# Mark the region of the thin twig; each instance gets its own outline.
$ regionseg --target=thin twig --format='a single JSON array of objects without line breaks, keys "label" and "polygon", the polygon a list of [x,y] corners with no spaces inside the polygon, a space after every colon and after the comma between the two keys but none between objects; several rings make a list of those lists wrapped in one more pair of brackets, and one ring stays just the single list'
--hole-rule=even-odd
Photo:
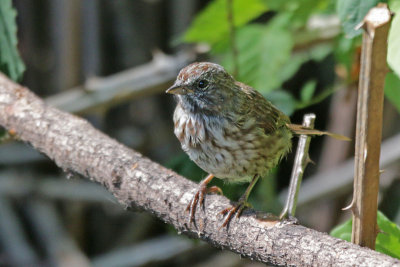
[{"label": "thin twig", "polygon": [[391,257],[321,233],[303,226],[277,222],[256,217],[256,211],[249,209],[244,211],[240,219],[231,222],[229,228],[219,230],[221,223],[220,211],[231,205],[229,200],[221,195],[208,195],[205,201],[205,209],[196,214],[195,224],[188,225],[185,209],[197,188],[196,184],[157,164],[101,133],[84,120],[49,106],[27,89],[13,82],[3,75],[0,75],[0,124],[8,130],[12,129],[20,140],[27,142],[46,155],[65,171],[78,173],[103,185],[116,197],[121,204],[130,209],[145,210],[153,214],[163,221],[172,225],[180,232],[196,238],[200,238],[217,247],[224,248],[258,261],[275,265],[292,265],[299,266],[322,265],[350,266],[371,265],[389,266],[400,265],[400,261]]},{"label": "thin twig", "polygon": [[381,137],[382,128],[383,100],[384,95],[383,90],[385,77],[388,70],[386,61],[387,51],[387,39],[391,18],[391,13],[386,4],[380,4],[376,7],[371,9],[366,16],[361,25],[364,29],[361,59],[361,66],[359,83],[357,113],[356,139],[355,152],[355,166],[354,189],[353,201],[350,207],[353,213],[352,242],[373,249],[375,248],[375,240],[378,232],[377,221],[377,205],[380,173],[379,168]]},{"label": "thin twig", "polygon": [[[304,172],[306,167],[308,163],[310,163],[309,153],[308,153],[311,140],[311,136],[304,135],[300,135],[297,148],[296,155],[292,172],[291,177],[289,189],[286,203],[284,208],[280,216],[281,219],[286,218],[294,218],[297,204],[298,195]],[[307,114],[303,116],[303,121],[302,125],[308,128],[312,129],[314,128],[315,114]]]},{"label": "thin twig", "polygon": [[233,71],[232,73],[235,78],[239,73],[238,55],[238,51],[236,43],[236,36],[235,32],[234,15],[233,0],[227,0],[227,18],[229,27],[230,37],[230,41],[232,53],[233,67]]}]

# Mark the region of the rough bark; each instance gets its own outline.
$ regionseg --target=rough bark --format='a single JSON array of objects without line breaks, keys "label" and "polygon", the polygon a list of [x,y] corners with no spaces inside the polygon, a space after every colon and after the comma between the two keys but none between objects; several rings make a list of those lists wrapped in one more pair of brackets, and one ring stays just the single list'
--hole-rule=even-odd
[{"label": "rough bark", "polygon": [[185,209],[196,188],[196,184],[182,177],[122,145],[93,128],[87,121],[49,106],[27,89],[11,81],[0,73],[0,124],[19,139],[30,144],[38,150],[45,154],[66,172],[75,172],[102,184],[117,197],[120,203],[128,208],[146,210],[165,222],[174,226],[179,233],[183,233],[195,238],[199,238],[215,246],[233,251],[244,256],[266,263],[277,265],[316,266],[327,266],[331,265],[342,266],[400,266],[400,261],[374,251],[329,236],[303,226],[264,220],[257,216],[255,211],[249,210],[244,211],[240,219],[231,221],[229,228],[220,229],[221,219],[219,212],[230,204],[227,198],[217,195],[206,196],[205,211],[199,210],[195,218],[196,226],[187,224],[188,218]]}]

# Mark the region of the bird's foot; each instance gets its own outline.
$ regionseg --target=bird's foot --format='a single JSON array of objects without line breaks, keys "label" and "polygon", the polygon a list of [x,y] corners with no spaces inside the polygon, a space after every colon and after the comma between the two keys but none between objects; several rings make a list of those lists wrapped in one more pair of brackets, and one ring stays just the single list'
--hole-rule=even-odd
[{"label": "bird's foot", "polygon": [[248,207],[252,207],[251,206],[247,201],[246,198],[242,197],[241,197],[238,202],[234,205],[221,211],[220,214],[223,214],[221,215],[226,216],[226,218],[220,228],[222,228],[228,226],[230,222],[234,215],[235,215],[236,219],[240,217],[243,210]]},{"label": "bird's foot", "polygon": [[280,219],[280,223],[283,224],[292,224],[296,225],[300,223],[299,222],[297,218],[291,215],[286,215],[288,216],[281,216]]},{"label": "bird's foot", "polygon": [[195,215],[198,203],[204,210],[204,203],[205,195],[208,193],[215,193],[223,195],[223,194],[222,190],[218,187],[217,186],[213,186],[209,188],[207,187],[207,183],[200,183],[200,186],[196,193],[189,203],[186,209],[190,214],[189,221],[189,225],[193,222],[194,222]]},{"label": "bird's foot", "polygon": [[279,217],[279,219],[281,223],[290,224],[298,224],[298,220],[297,218],[293,216],[291,212],[289,212],[288,206],[286,206],[281,213]]}]

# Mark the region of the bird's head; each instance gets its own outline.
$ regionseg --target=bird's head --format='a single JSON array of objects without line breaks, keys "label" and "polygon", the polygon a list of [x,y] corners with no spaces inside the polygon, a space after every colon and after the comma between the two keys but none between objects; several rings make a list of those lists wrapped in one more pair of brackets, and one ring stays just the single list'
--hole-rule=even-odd
[{"label": "bird's head", "polygon": [[237,86],[233,77],[221,66],[217,64],[206,62],[199,62],[188,65],[180,71],[175,82],[166,92],[177,96],[178,100],[183,108],[193,112],[203,111],[206,112],[221,112],[228,102],[232,100],[232,97]]}]

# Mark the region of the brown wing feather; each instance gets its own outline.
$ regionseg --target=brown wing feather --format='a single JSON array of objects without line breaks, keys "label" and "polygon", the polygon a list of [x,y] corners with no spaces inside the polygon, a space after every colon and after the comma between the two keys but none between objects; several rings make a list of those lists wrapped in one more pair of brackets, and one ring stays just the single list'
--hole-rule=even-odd
[{"label": "brown wing feather", "polygon": [[327,135],[333,138],[344,141],[351,141],[351,139],[345,136],[339,134],[323,131],[318,130],[316,129],[312,129],[305,127],[301,125],[293,124],[288,123],[287,125],[288,127],[293,133],[301,135],[301,134],[310,135]]},{"label": "brown wing feather", "polygon": [[267,100],[257,91],[251,87],[239,82],[236,82],[236,85],[240,86],[241,90],[247,95],[248,101],[246,101],[247,107],[248,116],[255,118],[256,122],[260,127],[264,129],[267,134],[273,133],[279,128],[287,125],[285,124],[290,123],[290,119]]},{"label": "brown wing feather", "polygon": [[244,106],[240,109],[244,111],[242,119],[254,118],[256,122],[259,127],[263,128],[266,134],[272,134],[278,129],[282,127],[286,127],[290,129],[293,133],[297,134],[316,135],[327,135],[332,137],[336,139],[349,141],[349,138],[338,134],[312,129],[307,128],[301,125],[291,124],[289,117],[279,110],[261,95],[260,93],[249,86],[239,82],[235,83],[240,87],[241,91],[245,93],[248,101],[245,101]]}]

